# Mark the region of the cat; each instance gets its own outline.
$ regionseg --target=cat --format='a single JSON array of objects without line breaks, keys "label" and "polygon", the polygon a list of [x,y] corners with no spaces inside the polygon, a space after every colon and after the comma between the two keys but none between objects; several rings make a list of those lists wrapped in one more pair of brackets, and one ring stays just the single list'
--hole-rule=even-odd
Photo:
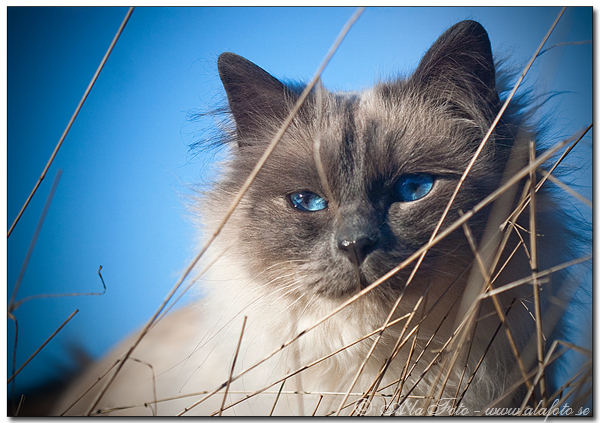
[{"label": "cat", "polygon": [[[225,129],[222,143],[231,153],[213,190],[200,194],[194,207],[206,236],[220,232],[203,258],[202,293],[194,303],[167,315],[146,335],[97,404],[89,410],[108,376],[93,386],[125,353],[139,335],[128,339],[74,382],[54,411],[58,414],[163,415],[243,415],[404,414],[416,413],[479,414],[489,405],[520,407],[529,386],[511,387],[535,366],[535,315],[532,284],[523,284],[493,297],[477,300],[489,272],[493,289],[531,275],[528,207],[523,208],[515,225],[506,223],[527,187],[526,177],[484,207],[415,260],[415,253],[494,191],[529,162],[529,142],[539,136],[519,98],[510,103],[464,179],[440,228],[435,230],[461,178],[501,108],[506,87],[501,74],[497,74],[487,32],[478,22],[462,21],[451,27],[430,47],[411,76],[380,83],[363,92],[328,92],[320,85],[313,89],[222,230],[219,222],[304,89],[301,84],[285,84],[251,62],[230,52],[218,57],[219,74],[228,100],[231,126]],[[543,188],[536,194],[537,269],[546,269],[571,258],[569,225],[552,194]],[[544,311],[551,297],[562,291],[565,272],[547,276],[539,305]],[[478,304],[468,331],[454,333],[471,305]],[[362,397],[385,366],[385,371],[376,386],[377,395]],[[494,262],[499,243],[508,231],[504,253]],[[362,290],[370,291],[341,308]],[[545,380],[549,392],[553,381],[549,372]],[[474,248],[487,270],[481,272]],[[412,261],[397,271],[397,266],[412,257]],[[540,399],[537,387],[531,403]],[[508,323],[500,322],[498,307]],[[240,402],[254,391],[262,392]]]}]

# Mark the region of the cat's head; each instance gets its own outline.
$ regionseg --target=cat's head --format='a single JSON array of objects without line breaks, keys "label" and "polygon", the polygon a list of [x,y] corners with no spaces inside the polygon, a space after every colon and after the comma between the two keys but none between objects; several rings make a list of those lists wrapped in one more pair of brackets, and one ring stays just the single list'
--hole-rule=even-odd
[{"label": "cat's head", "polygon": [[[369,285],[403,261],[429,240],[460,178],[500,108],[493,58],[487,33],[477,22],[464,21],[447,30],[427,52],[412,76],[378,84],[373,89],[357,93],[332,93],[319,88],[313,90],[241,201],[234,224],[239,227],[234,246],[255,281],[279,289],[286,286],[290,295],[314,294],[343,299]],[[231,137],[232,161],[230,169],[216,191],[219,201],[229,201],[242,185],[299,97],[302,87],[284,84],[254,64],[232,53],[225,53],[219,57],[219,71],[236,129]],[[508,128],[502,122],[483,150],[457,196],[442,228],[457,219],[459,210],[467,211],[499,184],[512,143]],[[473,255],[462,231],[439,244],[426,255],[416,281],[453,280],[472,262]],[[412,265],[381,286],[380,292],[403,288]],[[478,239],[485,224],[485,211],[469,222]]]}]

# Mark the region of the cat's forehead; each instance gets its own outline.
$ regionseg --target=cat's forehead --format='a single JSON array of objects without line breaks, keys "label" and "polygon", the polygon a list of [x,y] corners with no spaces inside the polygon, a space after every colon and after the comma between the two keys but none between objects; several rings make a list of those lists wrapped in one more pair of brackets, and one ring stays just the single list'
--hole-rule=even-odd
[{"label": "cat's forehead", "polygon": [[470,126],[465,120],[459,120],[442,112],[422,95],[417,95],[409,90],[403,82],[396,82],[393,86],[382,84],[361,92],[335,93],[325,108],[319,132],[323,133],[324,142],[332,144],[342,149],[350,147],[356,152],[354,159],[370,159],[387,160],[400,159],[410,152],[410,156],[433,154],[448,144],[448,140],[456,137]]},{"label": "cat's forehead", "polygon": [[[285,185],[285,190],[306,189],[323,193],[327,190],[321,183],[317,161],[319,159],[332,188],[342,198],[393,183],[400,175],[408,173],[459,174],[463,171],[471,156],[469,146],[473,137],[467,132],[471,125],[463,118],[458,119],[441,110],[439,105],[413,90],[403,80],[387,84],[380,84],[362,92],[323,92],[320,105],[315,101],[308,103],[286,133],[280,147],[274,150],[274,160],[268,161],[262,174],[265,180]],[[285,172],[281,172],[281,163],[285,163]],[[319,155],[314,154],[317,147]]]}]

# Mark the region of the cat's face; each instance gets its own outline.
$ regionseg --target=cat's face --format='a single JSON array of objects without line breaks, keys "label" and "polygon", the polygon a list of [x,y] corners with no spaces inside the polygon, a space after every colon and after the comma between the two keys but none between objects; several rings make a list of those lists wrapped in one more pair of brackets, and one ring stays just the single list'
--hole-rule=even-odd
[{"label": "cat's face", "polygon": [[[492,58],[487,34],[477,23],[463,22],[448,30],[427,53],[412,78],[378,85],[363,93],[313,92],[256,178],[240,205],[242,229],[236,247],[247,259],[246,266],[265,283],[277,288],[287,285],[290,293],[324,295],[331,298],[344,298],[369,285],[402,262],[429,240],[461,176],[484,136],[499,105]],[[298,90],[285,86],[258,67],[232,53],[220,57],[219,67],[237,129],[235,152],[231,171],[221,185],[221,191],[232,192],[240,187],[298,97]],[[442,228],[456,219],[460,210],[467,211],[498,184],[506,159],[506,141],[499,142],[496,135],[488,144],[458,194]],[[454,279],[473,259],[463,234],[449,237],[428,253],[415,280]],[[411,265],[382,286],[381,291],[402,289],[411,270]],[[470,222],[476,235],[480,235],[484,221],[482,216]],[[315,141],[320,145],[316,158]]]}]

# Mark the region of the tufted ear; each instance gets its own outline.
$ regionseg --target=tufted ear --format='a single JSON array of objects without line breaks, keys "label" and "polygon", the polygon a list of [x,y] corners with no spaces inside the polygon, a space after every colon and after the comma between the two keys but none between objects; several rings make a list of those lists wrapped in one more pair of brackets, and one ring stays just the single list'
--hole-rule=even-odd
[{"label": "tufted ear", "polygon": [[484,96],[487,101],[498,102],[498,97],[495,87],[495,70],[490,41],[487,33],[481,25],[474,21],[466,20],[456,24],[441,35],[424,56],[413,76],[419,83],[448,92],[452,91],[457,86],[461,92],[474,92]]},{"label": "tufted ear", "polygon": [[220,55],[218,59],[218,66],[220,77],[225,89],[231,111],[235,120],[238,133],[240,146],[250,143],[264,133],[265,127],[269,122],[278,125],[283,122],[289,111],[289,100],[295,100],[295,96],[285,85],[258,66],[238,55],[228,52]]}]

